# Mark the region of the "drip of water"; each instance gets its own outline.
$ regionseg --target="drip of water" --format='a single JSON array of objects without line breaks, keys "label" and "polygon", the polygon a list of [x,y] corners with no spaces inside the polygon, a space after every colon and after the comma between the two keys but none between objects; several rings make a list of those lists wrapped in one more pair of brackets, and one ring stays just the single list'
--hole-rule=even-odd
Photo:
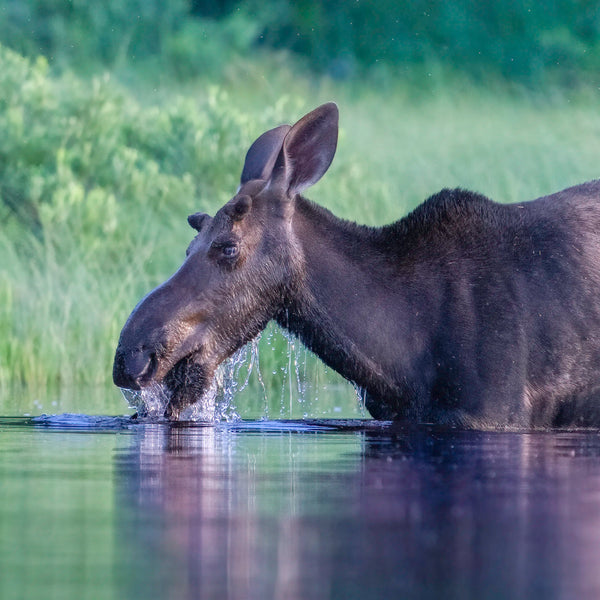
[{"label": "drip of water", "polygon": [[356,395],[358,411],[363,419],[367,418],[366,403],[366,390],[353,381],[352,382]]},{"label": "drip of water", "polygon": [[[289,414],[293,415],[293,400],[296,395],[298,401],[303,408],[303,419],[308,417],[307,403],[306,368],[307,350],[298,343],[298,339],[287,330],[282,330],[283,335],[287,341],[287,368],[284,367],[284,388],[286,378],[289,390]],[[305,355],[301,359],[300,354],[303,349]],[[294,382],[297,394],[294,394]],[[284,407],[283,397],[282,399],[282,411]],[[301,375],[301,367],[303,371],[303,375]]]},{"label": "drip of water", "polygon": [[[283,364],[272,371],[273,376],[281,375],[279,418],[297,418],[300,409],[302,418],[307,418],[314,413],[315,408],[319,408],[319,395],[322,391],[329,390],[329,381],[328,370],[325,365],[320,365],[311,373],[307,374],[311,353],[297,338],[287,330],[273,327],[266,333],[266,343],[274,350],[279,348],[277,337],[281,334],[286,342],[285,358]],[[331,407],[329,404],[327,410],[323,411],[323,415],[330,414],[332,408],[334,413],[343,411],[342,405]]]},{"label": "drip of water", "polygon": [[250,351],[251,361],[248,369],[248,373],[243,389],[248,385],[251,373],[255,370],[259,384],[261,388],[263,397],[263,414],[262,419],[267,420],[269,419],[269,406],[267,392],[266,388],[260,367],[259,356],[259,344],[262,334],[260,334],[250,342]]},{"label": "drip of water", "polygon": [[[220,393],[219,399],[215,406],[215,410],[214,421],[235,421],[240,419],[234,403],[234,399],[235,395],[245,389],[248,385],[251,374],[256,365],[258,369],[258,351],[257,340],[253,340],[253,342],[241,348],[219,367],[215,381],[217,382]],[[245,366],[247,370],[245,380],[240,385],[242,370]]]}]

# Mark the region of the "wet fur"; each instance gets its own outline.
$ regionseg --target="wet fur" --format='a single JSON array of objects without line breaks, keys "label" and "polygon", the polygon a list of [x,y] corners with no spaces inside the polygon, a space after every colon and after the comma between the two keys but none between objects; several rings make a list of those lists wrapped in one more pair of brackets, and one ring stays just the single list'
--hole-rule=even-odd
[{"label": "wet fur", "polygon": [[196,362],[194,355],[190,355],[179,361],[166,375],[164,382],[171,394],[166,410],[165,416],[170,419],[174,419],[178,418],[180,411],[200,399],[205,392],[210,386],[211,382],[211,378],[207,377],[206,371],[201,365]]}]

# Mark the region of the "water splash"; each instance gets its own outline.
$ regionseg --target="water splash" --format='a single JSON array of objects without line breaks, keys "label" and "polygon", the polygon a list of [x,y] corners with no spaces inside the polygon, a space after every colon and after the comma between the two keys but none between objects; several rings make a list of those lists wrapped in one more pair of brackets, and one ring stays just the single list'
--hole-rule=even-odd
[{"label": "water splash", "polygon": [[[240,349],[218,367],[215,376],[211,385],[198,400],[180,412],[179,420],[213,423],[225,421],[230,422],[240,420],[234,401],[236,394],[242,391],[248,386],[252,372],[256,370],[261,385],[265,394],[265,406],[269,406],[266,400],[266,390],[259,366],[259,343],[260,335],[250,343]],[[140,391],[124,389],[120,389],[130,408],[136,410],[139,418],[151,421],[159,421],[164,419],[164,414],[171,397],[171,391],[162,383],[154,383]],[[244,367],[247,371],[244,375]]]},{"label": "water splash", "polygon": [[218,371],[210,387],[204,393],[199,400],[182,410],[179,416],[179,421],[215,422],[219,421],[218,410],[218,397],[219,387],[218,383],[220,379]]},{"label": "water splash", "polygon": [[128,404],[128,406],[136,411],[139,417],[151,420],[162,419],[171,395],[168,389],[162,384],[154,383],[142,390],[132,390],[121,388],[121,391]]},{"label": "water splash", "polygon": [[[274,417],[280,419],[336,417],[354,415],[363,418],[367,417],[364,394],[360,388],[354,385],[356,401],[353,405],[350,389],[345,382],[336,381],[328,369],[292,334],[271,324],[263,334],[239,350],[219,367],[211,386],[198,400],[181,412],[179,420],[211,423],[224,422],[235,422],[239,420],[238,403],[246,407],[242,413],[247,419],[249,411],[253,417],[266,422]],[[123,394],[131,407],[137,411],[140,418],[149,421],[162,421],[171,394],[163,384],[154,384],[142,391],[123,390]],[[250,397],[241,393],[245,390],[249,391]]]}]

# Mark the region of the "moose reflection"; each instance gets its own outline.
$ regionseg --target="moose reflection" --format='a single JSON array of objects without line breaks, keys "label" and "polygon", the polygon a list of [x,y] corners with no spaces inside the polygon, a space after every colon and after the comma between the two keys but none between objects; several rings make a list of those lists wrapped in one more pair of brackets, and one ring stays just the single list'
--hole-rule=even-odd
[{"label": "moose reflection", "polygon": [[343,598],[598,598],[600,593],[600,506],[598,500],[600,476],[600,439],[592,433],[523,433],[383,429],[354,432],[256,434],[216,427],[168,427],[152,425],[137,429],[128,446],[115,454],[116,505],[120,506],[117,545],[126,566],[137,551],[146,568],[130,569],[131,597],[147,590],[150,597],[256,599],[273,598],[291,600]]},{"label": "moose reflection", "polygon": [[[176,421],[182,410],[202,396],[211,385],[217,366],[274,320],[293,333],[328,365],[365,390],[366,407],[374,418],[414,422],[430,422],[480,428],[504,426],[529,427],[600,424],[600,182],[586,183],[531,202],[509,205],[497,204],[480,195],[462,190],[442,190],[403,219],[378,229],[344,221],[300,195],[323,176],[335,155],[338,131],[338,109],[330,102],[307,114],[292,127],[284,124],[259,136],[247,153],[238,193],[212,217],[196,213],[187,220],[198,231],[178,272],[148,295],[134,310],[122,330],[112,373],[117,386],[136,390],[161,381],[171,393],[165,415]],[[356,202],[370,202],[356,189]]]}]

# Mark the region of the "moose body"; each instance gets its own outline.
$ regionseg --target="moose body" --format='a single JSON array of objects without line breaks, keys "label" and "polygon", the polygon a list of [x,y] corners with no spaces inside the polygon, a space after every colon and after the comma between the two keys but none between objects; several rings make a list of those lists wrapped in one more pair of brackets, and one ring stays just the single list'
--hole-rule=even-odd
[{"label": "moose body", "polygon": [[339,218],[299,194],[323,175],[332,161],[337,142],[338,107],[330,103],[317,108],[291,127],[285,125],[264,133],[248,151],[238,192],[213,218],[199,213],[187,218],[198,233],[180,270],[138,304],[122,330],[112,375],[117,386],[138,389],[160,380],[172,391],[166,415],[173,419],[209,387],[217,366],[274,320],[294,334],[332,368],[365,390],[367,410],[376,418],[482,428],[501,427],[600,426],[600,182],[586,183],[531,202],[504,205],[464,190],[442,190],[399,221],[380,228],[361,226]]}]

